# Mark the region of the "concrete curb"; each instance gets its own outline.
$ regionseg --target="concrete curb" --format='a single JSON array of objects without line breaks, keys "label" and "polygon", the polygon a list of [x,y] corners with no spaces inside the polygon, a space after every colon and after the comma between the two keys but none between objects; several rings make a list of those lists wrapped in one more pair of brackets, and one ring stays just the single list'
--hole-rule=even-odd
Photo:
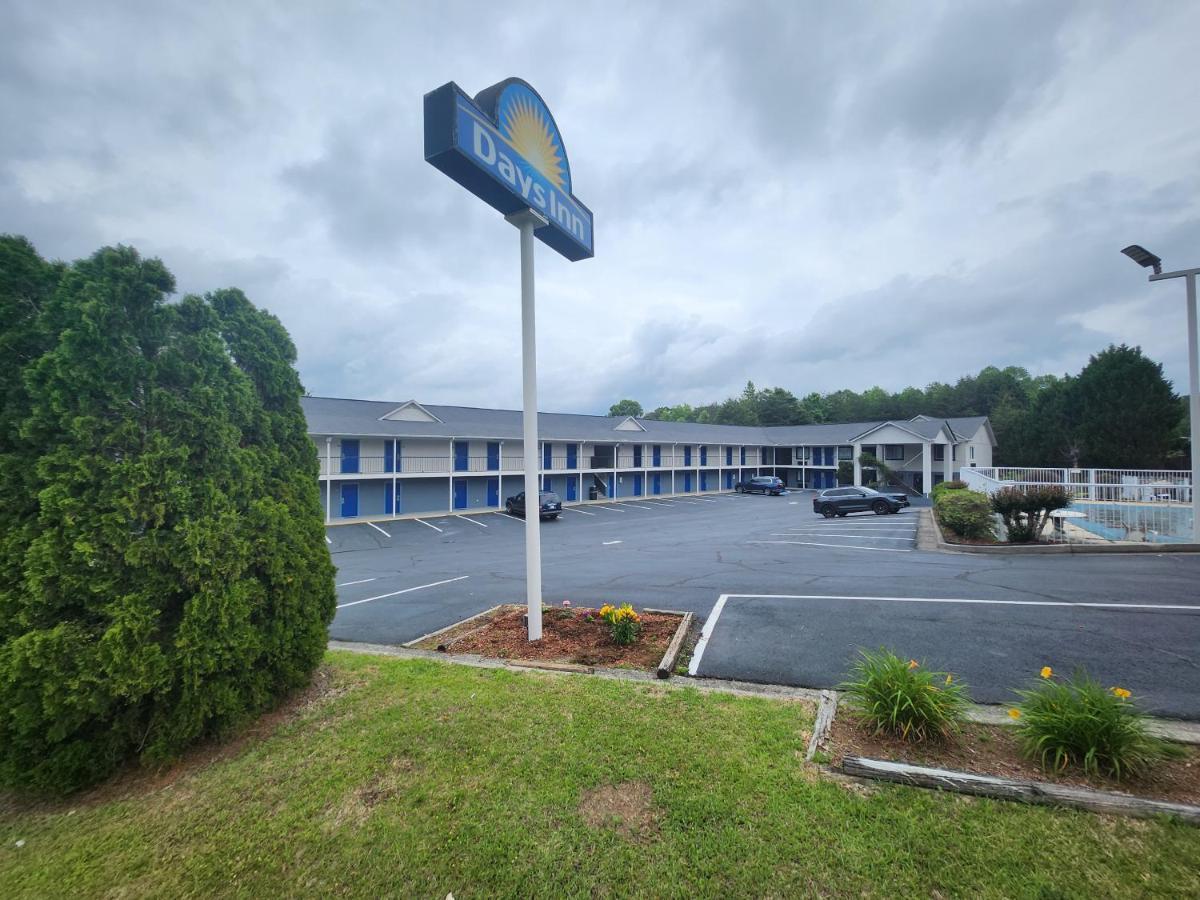
[{"label": "concrete curb", "polygon": [[930,541],[929,549],[935,549],[942,552],[983,554],[981,555],[1099,554],[1174,553],[1200,553],[1200,544],[1191,543],[1085,544],[1040,544],[1018,545],[1004,544],[988,545],[963,544],[946,541],[939,526],[934,519],[932,509],[922,509],[922,525],[919,531],[919,549],[927,549],[921,545],[926,537],[925,520],[929,522],[928,537]]}]

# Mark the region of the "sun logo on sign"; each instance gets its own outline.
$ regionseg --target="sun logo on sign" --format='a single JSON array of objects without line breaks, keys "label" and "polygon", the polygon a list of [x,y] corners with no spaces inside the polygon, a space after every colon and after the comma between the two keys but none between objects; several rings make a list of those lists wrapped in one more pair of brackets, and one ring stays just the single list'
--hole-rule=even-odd
[{"label": "sun logo on sign", "polygon": [[543,109],[526,96],[517,96],[504,106],[500,123],[501,133],[514,149],[555,187],[560,190],[565,190],[565,172],[562,149],[556,134]]}]

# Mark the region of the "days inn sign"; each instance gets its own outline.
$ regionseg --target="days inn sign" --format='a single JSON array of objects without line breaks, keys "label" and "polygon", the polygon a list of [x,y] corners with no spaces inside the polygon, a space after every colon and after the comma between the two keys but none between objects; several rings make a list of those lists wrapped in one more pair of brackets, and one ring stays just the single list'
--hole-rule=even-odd
[{"label": "days inn sign", "polygon": [[509,78],[481,91],[472,99],[452,81],[424,96],[424,156],[427,161],[506,216],[531,208],[547,221],[535,229],[533,235],[571,261],[593,257],[593,213],[573,196],[569,163],[558,128],[544,101],[531,86],[519,78]]}]

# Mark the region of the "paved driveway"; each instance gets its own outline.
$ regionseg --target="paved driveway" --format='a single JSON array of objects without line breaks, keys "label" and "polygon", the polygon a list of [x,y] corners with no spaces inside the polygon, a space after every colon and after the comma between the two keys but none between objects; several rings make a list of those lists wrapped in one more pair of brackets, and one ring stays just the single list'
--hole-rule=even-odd
[{"label": "paved driveway", "polygon": [[[818,687],[836,686],[861,647],[887,646],[963,675],[979,700],[1000,702],[1046,663],[1062,673],[1082,664],[1104,681],[1131,688],[1164,714],[1200,718],[1200,557],[1189,554],[1003,557],[927,552],[915,548],[917,510],[884,517],[869,514],[826,520],[811,513],[811,491],[779,497],[728,495],[667,501],[651,498],[566,509],[560,521],[543,524],[544,600],[587,605],[615,602],[689,610],[712,622],[698,654],[697,674]],[[328,528],[338,579],[339,609],[330,633],[339,640],[403,643],[501,602],[523,602],[523,522],[496,513]]]}]

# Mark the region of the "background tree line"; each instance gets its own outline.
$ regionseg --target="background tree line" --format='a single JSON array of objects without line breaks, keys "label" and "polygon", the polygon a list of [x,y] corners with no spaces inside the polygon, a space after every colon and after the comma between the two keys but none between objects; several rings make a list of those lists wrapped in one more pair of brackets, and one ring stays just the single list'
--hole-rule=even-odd
[{"label": "background tree line", "polygon": [[1188,451],[1187,398],[1176,396],[1160,365],[1144,355],[1140,348],[1121,344],[1096,353],[1077,375],[1031,375],[1024,367],[987,367],[952,384],[935,381],[924,388],[909,387],[894,393],[875,386],[860,393],[845,389],[825,394],[811,392],[800,397],[781,387],[759,389],[750,381],[740,395],[696,407],[686,404],[659,407],[646,413],[635,400],[622,400],[610,409],[610,415],[644,415],[648,419],[719,424],[768,426],[907,419],[920,414],[938,417],[989,416],[997,438],[996,463],[1008,465],[1145,468],[1187,467]]}]

